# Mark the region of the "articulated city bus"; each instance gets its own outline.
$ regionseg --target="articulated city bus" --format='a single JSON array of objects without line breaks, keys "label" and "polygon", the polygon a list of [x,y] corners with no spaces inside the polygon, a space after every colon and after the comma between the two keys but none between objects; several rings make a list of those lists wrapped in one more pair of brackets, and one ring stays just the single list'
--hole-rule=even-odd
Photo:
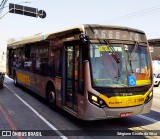
[{"label": "articulated city bus", "polygon": [[153,83],[151,56],[150,56],[148,43],[144,32],[136,29],[126,27],[102,25],[91,25],[87,24],[48,34],[39,34],[29,38],[26,38],[20,41],[9,43],[7,49],[7,72],[8,76],[13,78],[15,85],[20,84],[46,99],[50,106],[53,108],[59,107],[80,119],[87,120],[91,120],[127,117],[150,112],[153,95]]}]

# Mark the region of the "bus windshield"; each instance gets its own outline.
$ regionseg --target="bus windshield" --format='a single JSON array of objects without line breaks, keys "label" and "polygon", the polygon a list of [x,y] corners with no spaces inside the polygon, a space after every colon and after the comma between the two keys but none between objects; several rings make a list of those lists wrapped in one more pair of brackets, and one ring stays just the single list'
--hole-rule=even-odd
[{"label": "bus windshield", "polygon": [[[146,46],[141,46],[137,44],[136,45],[126,44],[111,44],[112,48],[109,45],[97,43],[95,44],[91,44],[90,47],[91,67],[91,71],[93,87],[109,87],[138,86],[144,85],[151,84],[150,69],[149,61],[148,63],[149,55]],[[113,54],[112,49],[116,52]]]}]

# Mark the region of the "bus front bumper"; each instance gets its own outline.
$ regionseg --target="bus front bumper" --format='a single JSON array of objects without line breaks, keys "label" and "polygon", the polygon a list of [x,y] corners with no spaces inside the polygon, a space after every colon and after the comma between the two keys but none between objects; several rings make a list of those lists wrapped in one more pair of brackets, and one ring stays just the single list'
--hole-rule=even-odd
[{"label": "bus front bumper", "polygon": [[141,114],[149,113],[152,105],[152,101],[151,99],[148,103],[138,106],[123,108],[110,108],[106,107],[104,108],[100,108],[94,105],[89,102],[85,103],[87,104],[86,107],[83,118],[81,119],[86,120],[97,120],[104,119],[121,118],[131,116],[133,116]]},{"label": "bus front bumper", "polygon": [[152,101],[151,99],[148,103],[138,106],[130,107],[126,108],[122,108],[114,109],[104,108],[104,110],[106,113],[106,115],[107,119],[114,118],[121,118],[125,117],[138,115],[141,114],[149,113],[152,105]]}]

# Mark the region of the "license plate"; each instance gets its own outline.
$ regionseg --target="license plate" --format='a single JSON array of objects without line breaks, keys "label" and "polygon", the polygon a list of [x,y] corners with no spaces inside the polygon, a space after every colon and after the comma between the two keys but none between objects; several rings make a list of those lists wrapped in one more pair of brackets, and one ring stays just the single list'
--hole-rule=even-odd
[{"label": "license plate", "polygon": [[132,114],[132,112],[123,112],[125,113],[120,113],[120,116],[121,118],[131,116]]}]

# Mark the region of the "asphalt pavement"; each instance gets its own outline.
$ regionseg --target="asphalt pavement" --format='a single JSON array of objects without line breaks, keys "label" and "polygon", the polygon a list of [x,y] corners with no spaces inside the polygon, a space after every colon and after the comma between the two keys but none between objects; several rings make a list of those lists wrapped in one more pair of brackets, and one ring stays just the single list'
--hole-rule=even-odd
[{"label": "asphalt pavement", "polygon": [[[15,138],[19,138],[19,139],[23,138],[30,139],[35,138],[29,134],[35,131],[39,137],[38,138],[50,139],[51,138],[61,138],[65,139],[70,138],[75,139],[88,139],[111,138],[105,134],[111,134],[120,131],[124,131],[131,132],[136,130],[155,131],[160,132],[160,107],[159,103],[160,95],[160,87],[154,88],[154,98],[152,106],[152,109],[150,113],[144,115],[140,115],[126,118],[118,119],[113,119],[94,121],[85,121],[79,120],[75,118],[69,114],[61,110],[53,111],[55,110],[50,109],[45,100],[40,97],[36,95],[32,92],[22,87],[15,87],[11,78],[5,77],[5,83],[4,88],[0,90],[0,129],[2,135],[2,131],[23,131],[24,136],[6,137],[10,139]],[[92,131],[92,134],[96,133],[96,131],[102,131],[104,130],[107,132],[102,136],[94,136],[88,135],[88,131]],[[160,136],[147,136],[136,136],[136,138],[160,138]],[[120,136],[112,136],[112,138],[129,138],[127,136],[118,135]],[[68,132],[69,134],[78,133],[74,136],[70,136],[63,133]],[[41,136],[41,132],[42,130],[42,135],[49,134],[46,136]],[[56,134],[53,136],[48,136],[51,134],[53,135],[54,132]],[[131,138],[135,138],[135,136],[128,136]],[[31,136],[25,136],[26,134]],[[0,139],[4,137],[0,137]]]}]

